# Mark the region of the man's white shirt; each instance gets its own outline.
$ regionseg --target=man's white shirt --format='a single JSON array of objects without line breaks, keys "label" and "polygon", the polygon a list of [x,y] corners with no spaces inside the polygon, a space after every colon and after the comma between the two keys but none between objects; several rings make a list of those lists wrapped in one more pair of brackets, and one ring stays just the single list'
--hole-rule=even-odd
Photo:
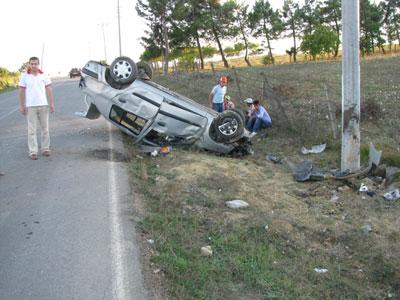
[{"label": "man's white shirt", "polygon": [[39,73],[35,75],[27,73],[22,73],[19,83],[19,86],[25,88],[25,103],[26,107],[43,106],[48,105],[46,94],[46,86],[50,85],[51,81],[48,76],[43,73]]},{"label": "man's white shirt", "polygon": [[228,87],[224,86],[223,87],[219,84],[215,86],[214,87],[211,92],[213,95],[213,103],[223,103],[224,97],[226,93]]}]

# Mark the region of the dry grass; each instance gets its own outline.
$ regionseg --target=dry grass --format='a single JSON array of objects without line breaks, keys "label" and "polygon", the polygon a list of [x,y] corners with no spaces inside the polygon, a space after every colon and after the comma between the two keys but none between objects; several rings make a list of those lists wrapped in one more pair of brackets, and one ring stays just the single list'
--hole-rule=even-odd
[{"label": "dry grass", "polygon": [[[267,138],[254,138],[254,155],[240,159],[215,155],[197,150],[175,149],[166,157],[136,159],[132,166],[140,191],[145,199],[147,214],[141,226],[147,237],[157,240],[152,261],[162,269],[173,297],[179,299],[356,299],[380,299],[400,297],[400,247],[399,220],[400,203],[388,203],[383,200],[382,193],[389,188],[365,178],[347,182],[331,181],[299,183],[294,181],[289,162],[296,164],[307,158],[312,159],[316,165],[326,170],[339,167],[340,144],[330,138],[325,153],[306,157],[298,153],[302,145],[310,146],[330,130],[329,123],[325,118],[326,106],[321,100],[325,93],[320,84],[321,79],[329,81],[332,102],[338,104],[338,63],[323,63],[275,67],[262,69],[269,77],[277,94],[282,95],[287,113],[300,129],[294,134],[280,123],[269,131]],[[399,57],[363,62],[363,95],[370,103],[363,108],[368,117],[362,122],[362,158],[364,163],[367,158],[366,146],[371,140],[384,152],[383,161],[388,164],[400,166],[399,140],[394,131],[398,130],[398,105],[400,81],[397,75]],[[159,82],[202,103],[206,102],[207,86],[212,87],[214,74],[192,74],[187,81],[174,78],[156,78]],[[242,199],[251,204],[249,209],[233,211],[224,206],[225,200]],[[199,248],[207,244],[211,245],[215,255],[208,260],[200,256]],[[266,153],[273,153],[284,158],[284,165],[277,165],[265,160]],[[373,197],[357,192],[362,181],[377,193]],[[242,69],[240,73],[251,78],[257,77],[261,69]],[[318,267],[327,268],[329,273],[318,274],[313,270]],[[319,135],[313,130],[316,120],[320,120]],[[296,117],[299,111],[307,115],[303,118]],[[244,90],[252,91],[250,83]],[[399,182],[395,183],[390,188],[399,187]],[[195,84],[188,84],[190,77]],[[273,115],[280,116],[277,110]],[[325,117],[319,118],[317,112]]]}]

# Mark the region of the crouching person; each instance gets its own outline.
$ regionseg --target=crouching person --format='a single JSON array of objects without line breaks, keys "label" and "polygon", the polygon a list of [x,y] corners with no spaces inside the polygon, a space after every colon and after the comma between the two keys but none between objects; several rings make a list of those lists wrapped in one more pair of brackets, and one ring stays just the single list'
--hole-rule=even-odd
[{"label": "crouching person", "polygon": [[253,105],[254,107],[252,113],[251,111],[251,116],[246,123],[246,128],[251,132],[251,136],[255,136],[260,129],[261,128],[267,128],[271,126],[272,126],[272,122],[271,118],[265,108],[261,105],[260,106],[259,100],[255,100],[253,101]]}]

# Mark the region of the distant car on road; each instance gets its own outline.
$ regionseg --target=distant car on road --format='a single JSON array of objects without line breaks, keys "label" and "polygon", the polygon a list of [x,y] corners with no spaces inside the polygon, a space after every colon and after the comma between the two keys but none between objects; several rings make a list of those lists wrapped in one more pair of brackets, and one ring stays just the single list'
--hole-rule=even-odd
[{"label": "distant car on road", "polygon": [[178,144],[193,144],[205,149],[222,153],[238,153],[239,155],[248,154],[249,146],[248,132],[244,125],[244,114],[238,110],[227,110],[220,114],[194,101],[172,91],[151,81],[152,71],[151,66],[143,62],[135,64],[129,57],[118,57],[110,66],[94,61],[90,61],[81,69],[85,84],[82,89],[88,108],[85,118],[94,119],[102,115],[109,121],[140,143],[153,146],[158,146]]},{"label": "distant car on road", "polygon": [[81,73],[79,69],[77,68],[72,68],[69,73],[69,76],[70,78],[79,77],[81,76]]}]

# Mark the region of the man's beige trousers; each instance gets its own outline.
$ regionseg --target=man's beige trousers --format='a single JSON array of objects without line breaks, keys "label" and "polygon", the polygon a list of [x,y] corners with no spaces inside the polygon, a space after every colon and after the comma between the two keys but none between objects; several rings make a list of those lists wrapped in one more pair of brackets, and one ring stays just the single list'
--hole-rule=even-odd
[{"label": "man's beige trousers", "polygon": [[49,150],[50,145],[49,126],[49,106],[37,106],[35,107],[28,107],[27,110],[28,132],[28,143],[29,151],[30,155],[38,153],[37,130],[38,124],[40,125],[41,133],[41,151]]}]

